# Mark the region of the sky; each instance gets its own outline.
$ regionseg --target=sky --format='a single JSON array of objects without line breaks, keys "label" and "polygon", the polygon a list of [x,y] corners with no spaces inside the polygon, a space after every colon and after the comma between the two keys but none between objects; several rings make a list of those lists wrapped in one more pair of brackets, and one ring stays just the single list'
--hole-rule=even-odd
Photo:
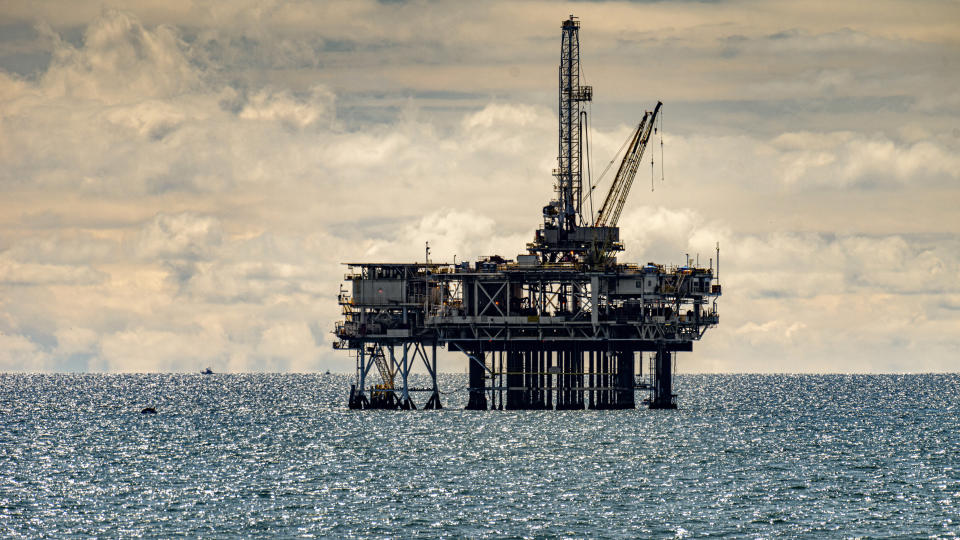
[{"label": "sky", "polygon": [[[209,365],[217,372],[350,372],[353,360],[331,347],[345,262],[418,261],[428,240],[434,261],[469,260],[492,253],[514,258],[530,240],[553,190],[557,129],[557,78],[561,21],[572,13],[581,19],[581,58],[586,84],[594,86],[590,131],[594,176],[606,166],[644,112],[663,100],[663,151],[652,172],[642,166],[620,223],[626,249],[620,261],[682,263],[687,253],[706,265],[720,242],[720,324],[678,359],[678,372],[954,372],[960,369],[960,1],[780,2],[533,2],[214,1],[44,2],[5,0],[0,12],[0,372],[195,372]],[[446,355],[440,369],[463,373],[463,356]]]}]

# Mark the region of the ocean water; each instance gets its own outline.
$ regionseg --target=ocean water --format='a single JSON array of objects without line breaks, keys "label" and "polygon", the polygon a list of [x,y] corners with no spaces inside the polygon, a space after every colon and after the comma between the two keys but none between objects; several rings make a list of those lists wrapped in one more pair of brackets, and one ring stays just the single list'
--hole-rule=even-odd
[{"label": "ocean water", "polygon": [[[463,412],[465,376],[443,376],[445,411],[350,411],[345,408],[350,377],[335,375],[0,375],[0,536],[169,536],[470,537],[890,537],[950,537],[960,532],[960,375],[821,376],[693,375],[677,377],[680,410]],[[146,405],[156,407],[157,415],[139,414]]]}]

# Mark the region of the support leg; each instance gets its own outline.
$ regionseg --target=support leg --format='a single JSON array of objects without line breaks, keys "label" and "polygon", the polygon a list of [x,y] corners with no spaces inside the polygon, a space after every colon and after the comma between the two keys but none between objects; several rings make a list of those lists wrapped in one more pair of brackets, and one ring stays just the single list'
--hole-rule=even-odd
[{"label": "support leg", "polygon": [[487,403],[485,379],[486,372],[485,365],[485,356],[483,351],[479,349],[468,355],[469,389],[469,398],[465,410],[487,410]]},{"label": "support leg", "polygon": [[433,343],[432,348],[432,358],[429,362],[424,355],[424,360],[427,365],[429,371],[432,378],[432,384],[433,392],[423,409],[443,409],[440,399],[437,378],[436,343]]},{"label": "support leg", "polygon": [[523,362],[522,353],[511,350],[507,352],[507,395],[506,410],[519,410],[524,408],[523,403],[523,391],[519,389],[524,385],[523,370]]},{"label": "support leg", "polygon": [[595,359],[595,351],[592,350],[588,352],[589,356],[588,382],[590,389],[588,393],[589,398],[588,403],[588,409],[595,409],[595,391],[594,389],[596,384],[595,377],[594,361]]},{"label": "support leg", "polygon": [[582,348],[578,347],[576,351],[576,376],[575,378],[577,387],[576,396],[576,401],[577,409],[584,409],[585,405],[585,392],[584,359],[584,351]]},{"label": "support leg", "polygon": [[[410,397],[408,380],[411,363],[408,353],[409,347],[408,342],[401,345],[403,353],[399,368],[402,379],[402,386],[401,397],[399,407],[404,410],[416,409],[416,405]],[[390,350],[391,358],[393,358],[393,348],[391,345]]]},{"label": "support leg", "polygon": [[654,372],[654,377],[653,394],[651,398],[649,408],[652,409],[676,409],[677,407],[672,391],[672,354],[666,350],[662,343],[660,344],[656,353]]},{"label": "support leg", "polygon": [[624,350],[619,352],[618,357],[618,371],[617,375],[618,397],[617,409],[631,409],[635,408],[634,375],[634,352],[629,350]]},{"label": "support leg", "polygon": [[545,370],[547,374],[546,377],[546,401],[545,408],[550,409],[554,409],[553,400],[553,376],[550,372],[553,365],[553,352],[548,350],[549,351],[545,351]]}]

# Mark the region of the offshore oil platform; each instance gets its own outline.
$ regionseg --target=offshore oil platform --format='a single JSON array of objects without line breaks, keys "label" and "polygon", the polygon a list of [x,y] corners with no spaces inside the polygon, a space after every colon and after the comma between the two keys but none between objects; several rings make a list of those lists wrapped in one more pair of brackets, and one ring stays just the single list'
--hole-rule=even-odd
[{"label": "offshore oil platform", "polygon": [[[554,175],[556,198],[543,208],[543,222],[524,252],[511,261],[496,255],[458,264],[430,263],[428,246],[424,263],[347,263],[350,286],[337,297],[345,318],[336,324],[334,348],[350,351],[356,358],[356,379],[349,392],[350,409],[416,409],[412,394],[430,394],[421,408],[442,409],[437,379],[437,346],[464,353],[468,361],[468,409],[635,409],[637,390],[648,393],[643,401],[652,409],[677,408],[672,386],[675,353],[687,350],[719,321],[716,302],[721,293],[712,259],[708,268],[694,266],[689,256],[682,266],[622,264],[615,257],[623,249],[617,224],[650,137],[655,132],[661,103],[646,113],[624,145],[623,158],[597,215],[583,205],[595,186],[583,190],[585,103],[592,100],[592,86],[582,86],[579,53],[579,20],[572,16],[562,22],[562,42],[559,75],[559,156]],[[432,384],[419,388],[409,386],[410,373],[419,362],[425,367]]]}]

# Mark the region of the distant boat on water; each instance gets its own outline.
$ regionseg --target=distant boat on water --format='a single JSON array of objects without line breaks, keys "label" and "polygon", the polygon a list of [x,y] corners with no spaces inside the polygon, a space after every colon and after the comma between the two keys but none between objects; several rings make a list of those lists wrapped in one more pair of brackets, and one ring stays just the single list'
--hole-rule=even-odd
[{"label": "distant boat on water", "polygon": [[201,374],[208,375],[214,374],[214,373],[210,367],[208,367],[201,371]]}]

